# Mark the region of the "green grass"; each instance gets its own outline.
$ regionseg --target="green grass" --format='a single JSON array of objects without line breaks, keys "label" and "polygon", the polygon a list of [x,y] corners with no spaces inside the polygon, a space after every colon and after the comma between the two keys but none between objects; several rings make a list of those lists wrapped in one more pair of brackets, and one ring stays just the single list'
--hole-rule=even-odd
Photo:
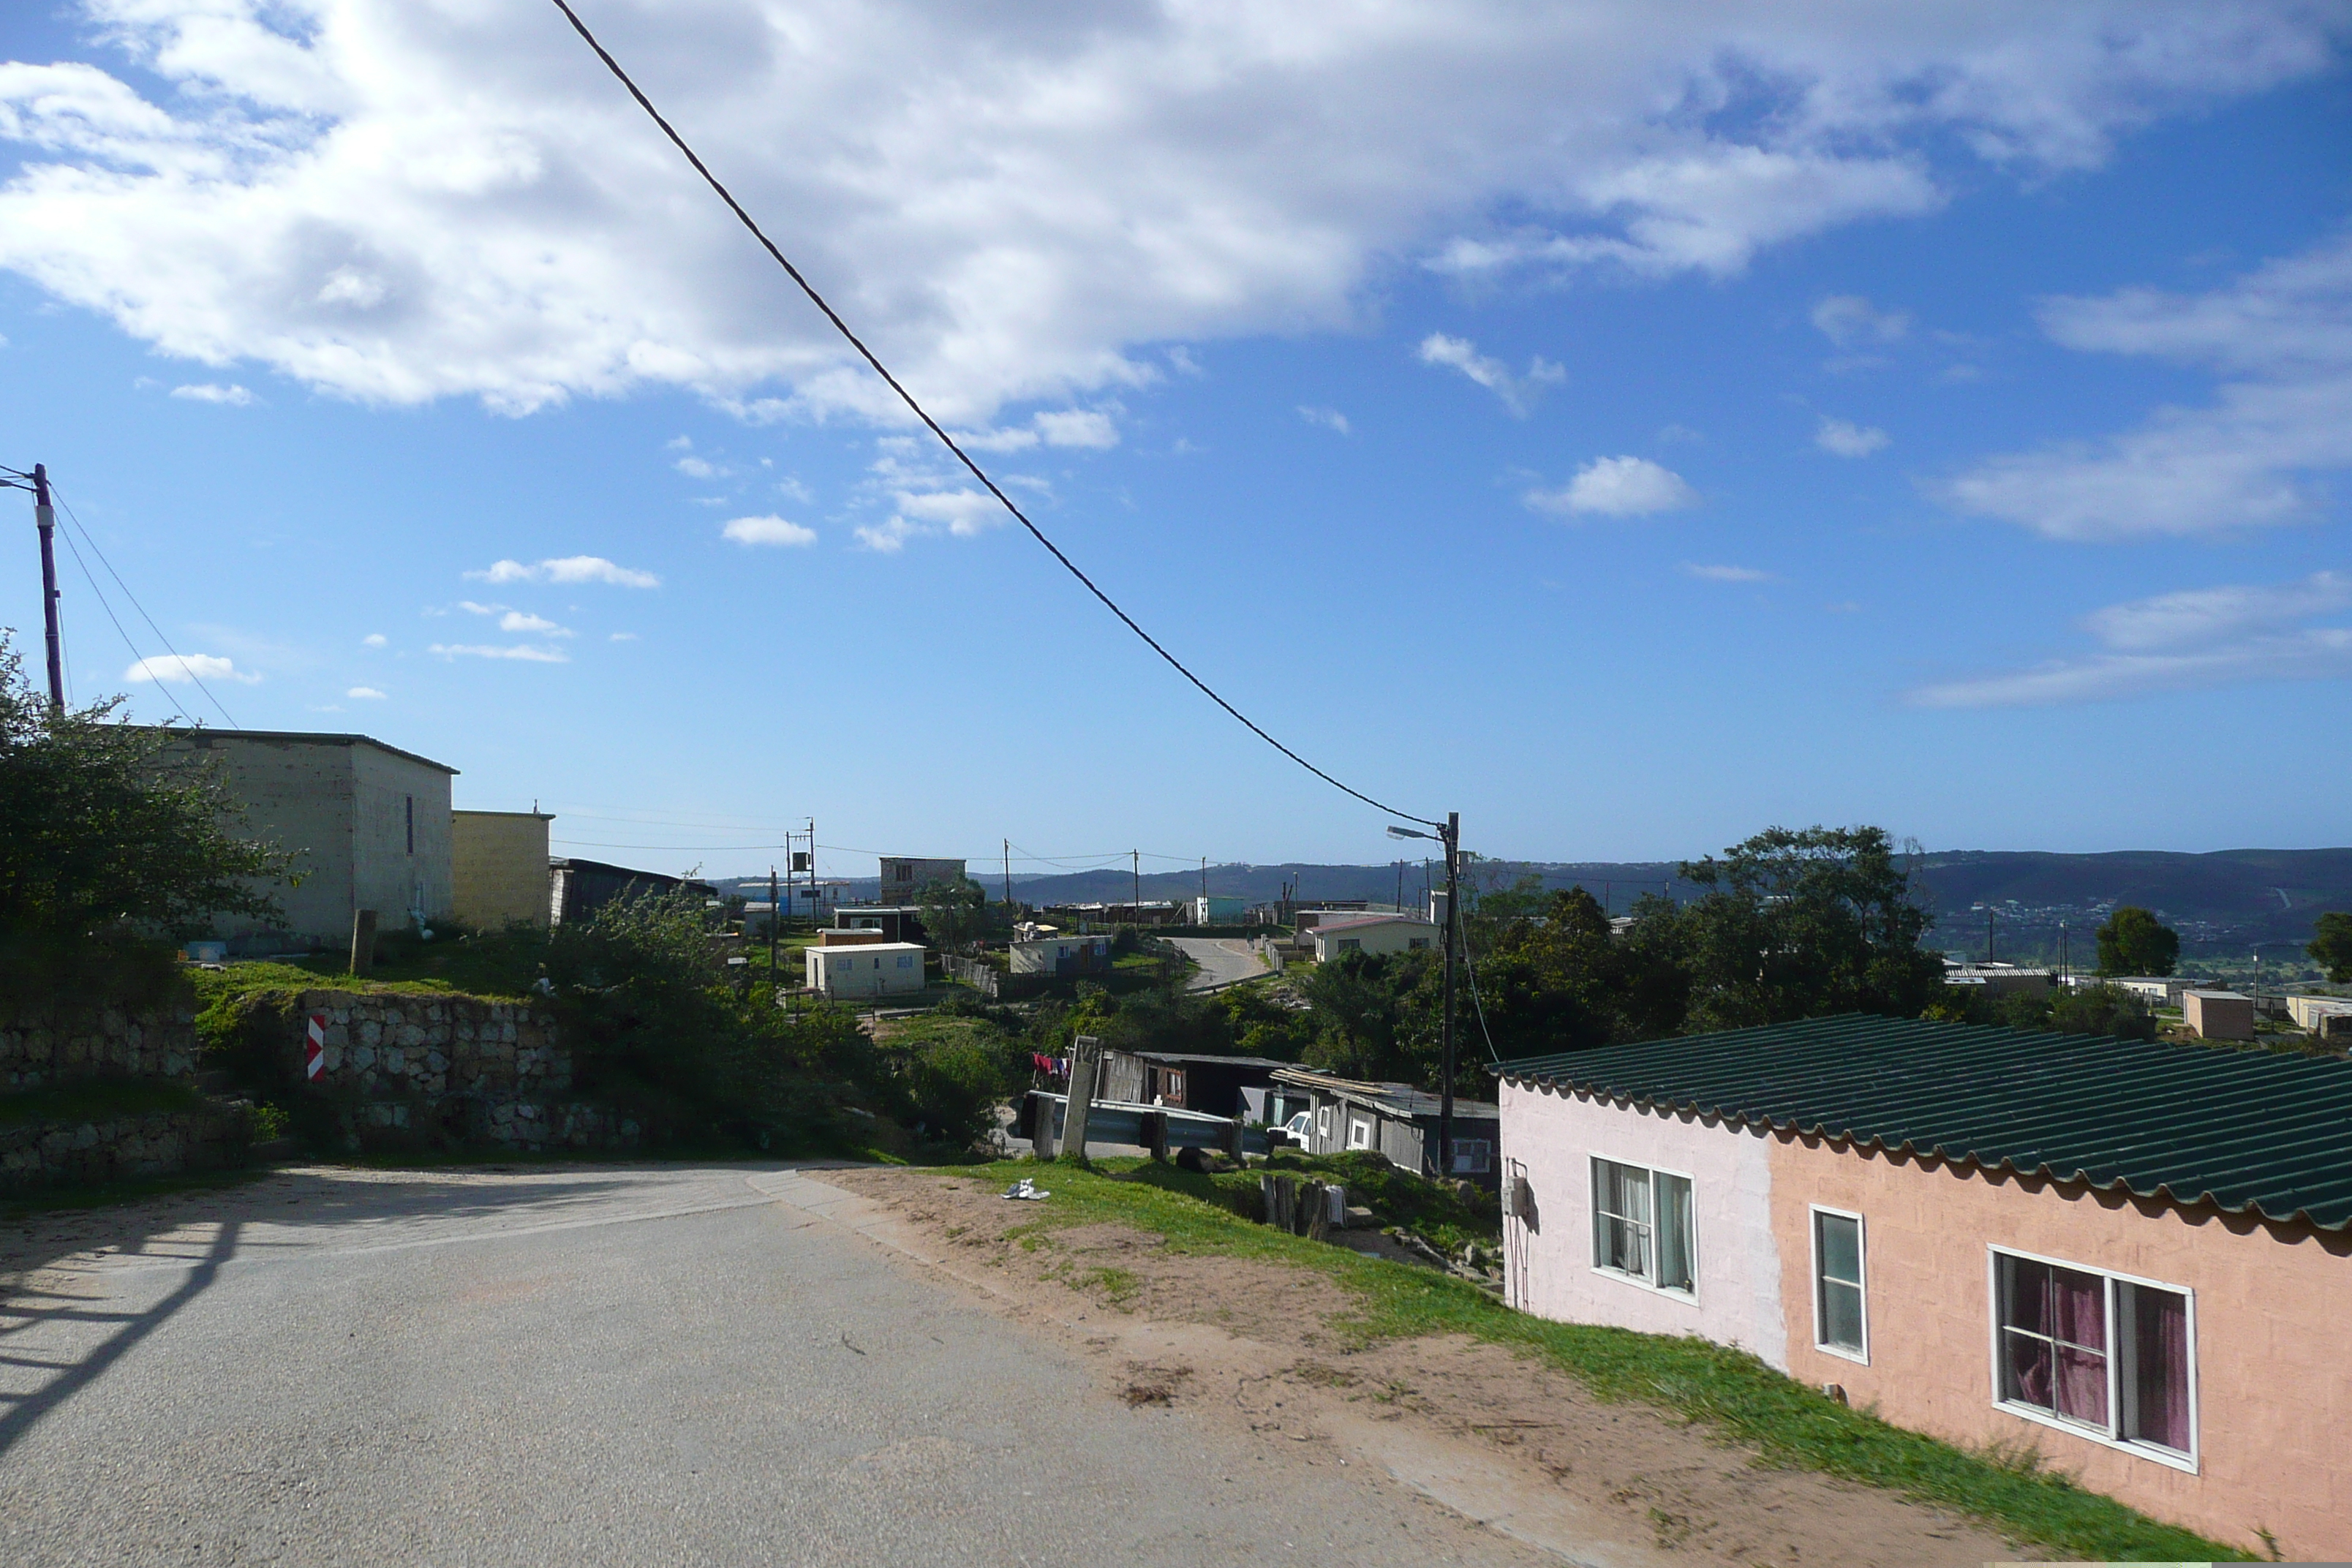
[{"label": "green grass", "polygon": [[1351,1295],[1355,1306],[1331,1326],[1360,1342],[1454,1333],[1490,1342],[1560,1369],[1604,1401],[1652,1404],[1704,1427],[1719,1439],[1752,1447],[1765,1463],[1868,1483],[1978,1518],[2006,1535],[2084,1560],[2162,1562],[2253,1560],[2249,1553],[2160,1522],[2042,1467],[2033,1451],[1973,1451],[1895,1426],[1869,1412],[1836,1405],[1745,1352],[1699,1340],[1554,1321],[1516,1312],[1465,1281],[1272,1231],[1234,1214],[1213,1180],[1164,1167],[1105,1161],[1093,1170],[1013,1162],[960,1173],[999,1184],[1031,1176],[1052,1191],[1041,1211],[1013,1234],[1033,1245],[1066,1226],[1116,1222],[1160,1236],[1174,1251],[1257,1259],[1325,1273]]}]

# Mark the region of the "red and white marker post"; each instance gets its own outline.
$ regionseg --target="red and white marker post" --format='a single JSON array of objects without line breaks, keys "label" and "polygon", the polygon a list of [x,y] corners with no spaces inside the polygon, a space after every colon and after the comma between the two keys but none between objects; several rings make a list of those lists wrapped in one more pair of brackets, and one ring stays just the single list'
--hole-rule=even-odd
[{"label": "red and white marker post", "polygon": [[314,1081],[321,1077],[325,1069],[324,1057],[325,1038],[328,1018],[324,1013],[314,1013],[309,1016],[306,1032],[304,1057],[306,1079]]}]

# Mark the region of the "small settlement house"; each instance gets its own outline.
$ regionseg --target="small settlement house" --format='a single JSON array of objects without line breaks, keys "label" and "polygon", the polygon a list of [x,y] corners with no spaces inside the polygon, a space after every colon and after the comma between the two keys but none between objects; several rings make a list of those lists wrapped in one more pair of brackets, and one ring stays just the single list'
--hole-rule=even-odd
[{"label": "small settlement house", "polygon": [[1311,927],[1302,927],[1299,935],[1312,943],[1317,962],[1328,962],[1350,951],[1380,955],[1436,948],[1441,930],[1432,922],[1409,915],[1367,913],[1327,916]]},{"label": "small settlement house", "polygon": [[1017,938],[1009,943],[1009,965],[1011,973],[1063,976],[1103,973],[1113,968],[1112,949],[1113,938],[1106,933],[1071,935],[1047,931],[1024,938]]},{"label": "small settlement house", "polygon": [[2352,1060],[1852,1016],[1510,1061],[1500,1066],[1508,1297],[1544,1317],[1736,1342],[1808,1385],[1828,1386],[1896,1424],[1966,1445],[2032,1449],[2090,1489],[2250,1551],[2266,1529],[2289,1560],[2352,1557],[2352,1386],[2342,1347],[2352,1299]]},{"label": "small settlement house", "polygon": [[[1285,1062],[1258,1058],[1106,1047],[1103,1052],[1097,1094],[1105,1100],[1195,1110],[1221,1117],[1260,1121],[1265,1089]],[[1260,1114],[1250,1115],[1252,1098],[1259,1103]]]},{"label": "small settlement house", "polygon": [[925,949],[920,943],[884,940],[881,932],[868,929],[829,929],[819,932],[817,943],[803,949],[806,987],[830,999],[854,1002],[922,992],[925,984]]},{"label": "small settlement house", "polygon": [[[1294,1067],[1282,1067],[1269,1075],[1287,1113],[1302,1100],[1312,1120],[1307,1152],[1318,1154],[1354,1150],[1376,1150],[1402,1169],[1429,1177],[1438,1173],[1441,1097],[1402,1083],[1359,1081]],[[1454,1174],[1494,1185],[1496,1180],[1497,1105],[1456,1098],[1454,1108]]]}]

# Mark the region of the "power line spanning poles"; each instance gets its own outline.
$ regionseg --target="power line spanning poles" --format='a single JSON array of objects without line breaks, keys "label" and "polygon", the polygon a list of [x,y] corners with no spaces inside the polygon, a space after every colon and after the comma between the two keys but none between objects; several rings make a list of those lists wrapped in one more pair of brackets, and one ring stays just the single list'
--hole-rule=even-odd
[{"label": "power line spanning poles", "polygon": [[47,679],[52,714],[62,715],[65,710],[61,647],[58,606],[59,599],[54,553],[55,515],[45,465],[37,463],[29,474],[0,467],[0,471],[12,477],[0,482],[0,487],[29,490],[35,495],[35,522],[38,534],[42,575]]}]

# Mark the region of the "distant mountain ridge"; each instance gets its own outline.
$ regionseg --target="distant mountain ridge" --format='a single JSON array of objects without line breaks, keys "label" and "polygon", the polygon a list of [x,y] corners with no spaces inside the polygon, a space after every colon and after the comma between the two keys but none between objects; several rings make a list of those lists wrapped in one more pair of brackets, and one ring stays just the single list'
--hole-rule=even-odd
[{"label": "distant mountain ridge", "polygon": [[[2179,930],[2192,952],[2308,941],[2319,911],[2352,909],[2352,847],[2289,850],[2242,849],[2197,854],[2155,851],[2074,854],[2028,851],[1935,851],[1916,856],[1910,868],[1938,924],[1930,942],[1973,952],[1983,946],[1986,907],[1993,913],[1997,942],[2016,942],[2031,952],[2053,940],[2062,921],[2075,936],[2077,961],[2086,956],[2090,931],[2117,903],[2147,906]],[[1420,903],[1424,883],[1423,862],[1379,864],[1211,865],[1204,875],[1209,893],[1272,902],[1291,884],[1299,901],[1365,900]],[[1698,890],[1676,878],[1675,862],[1535,863],[1485,860],[1474,864],[1478,887],[1501,887],[1532,872],[1549,889],[1581,885],[1621,914],[1644,894],[1664,892],[1687,900]],[[1013,892],[1030,904],[1123,900],[1134,896],[1138,882],[1128,871],[1108,869],[1064,874],[1012,876]],[[1203,873],[1197,870],[1143,873],[1140,896],[1148,900],[1187,899],[1202,891]],[[849,884],[861,896],[871,896],[879,881],[863,878]],[[1002,876],[980,875],[992,895],[1003,887]],[[764,889],[764,879],[750,879],[744,890]],[[1427,878],[1442,882],[1442,866],[1432,864]]]}]

